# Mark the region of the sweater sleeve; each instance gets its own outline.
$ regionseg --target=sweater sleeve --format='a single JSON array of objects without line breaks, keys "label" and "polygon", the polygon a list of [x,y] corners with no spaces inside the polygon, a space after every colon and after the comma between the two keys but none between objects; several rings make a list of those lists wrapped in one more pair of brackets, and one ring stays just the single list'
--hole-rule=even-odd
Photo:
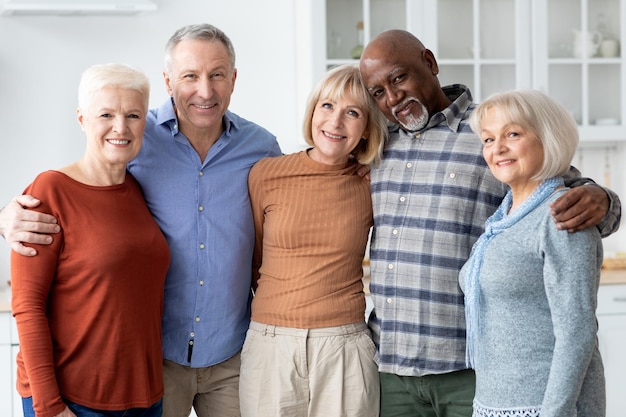
[{"label": "sweater sleeve", "polygon": [[544,223],[541,249],[544,260],[544,283],[554,329],[555,343],[549,377],[542,405],[541,413],[542,417],[574,416],[576,412],[576,403],[597,342],[597,323],[595,315],[600,270],[602,259],[602,246],[599,233],[594,227],[574,234],[557,230],[551,220]]},{"label": "sweater sleeve", "polygon": [[[38,250],[38,255],[28,258],[11,251],[12,311],[17,323],[20,345],[20,353],[27,375],[18,376],[18,385],[30,392],[34,400],[33,404],[37,417],[52,417],[62,412],[66,407],[61,398],[55,373],[52,340],[47,314],[48,297],[55,275],[59,253],[63,244],[63,232],[54,235],[53,243],[49,245],[33,245]],[[50,191],[54,186],[50,178],[40,176],[26,189],[25,193],[37,196],[43,203],[36,210],[55,215],[53,196]]]}]

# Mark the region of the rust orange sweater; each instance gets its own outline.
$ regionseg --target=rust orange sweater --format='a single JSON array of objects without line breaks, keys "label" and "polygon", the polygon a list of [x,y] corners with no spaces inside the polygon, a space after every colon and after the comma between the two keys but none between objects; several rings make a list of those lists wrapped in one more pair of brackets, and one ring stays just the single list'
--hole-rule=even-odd
[{"label": "rust orange sweater", "polygon": [[53,417],[65,408],[61,397],[88,407],[107,410],[119,410],[137,407],[146,407],[159,400],[163,394],[162,372],[161,325],[164,280],[169,261],[169,251],[164,237],[148,210],[138,185],[130,175],[123,184],[106,187],[95,187],[78,183],[60,172],[49,171],[39,175],[25,191],[41,199],[42,205],[37,210],[55,215],[63,230],[50,246],[36,245],[38,256],[24,257],[13,253],[11,257],[12,287],[12,305],[18,328],[20,351],[18,355],[18,392],[24,397],[32,396],[37,417]]},{"label": "rust orange sweater", "polygon": [[260,323],[295,328],[315,328],[336,326],[364,321],[365,301],[362,280],[362,264],[369,230],[373,221],[369,182],[356,174],[356,165],[352,163],[339,166],[332,166],[314,162],[304,151],[295,154],[263,159],[252,168],[249,178],[250,197],[255,223],[256,240],[253,267],[253,285],[257,291],[252,303],[252,320]]}]

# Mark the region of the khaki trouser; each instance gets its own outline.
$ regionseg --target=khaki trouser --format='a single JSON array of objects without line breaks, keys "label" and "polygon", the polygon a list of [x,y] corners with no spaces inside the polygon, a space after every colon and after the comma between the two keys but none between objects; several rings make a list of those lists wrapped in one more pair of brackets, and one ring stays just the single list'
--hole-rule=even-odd
[{"label": "khaki trouser", "polygon": [[272,326],[252,322],[248,331],[242,352],[240,384],[241,413],[243,417],[266,417],[270,416],[301,417],[327,417],[340,416],[377,417],[379,412],[379,379],[377,367],[374,361],[375,347],[365,322],[336,327],[307,330]]},{"label": "khaki trouser", "polygon": [[214,366],[202,368],[193,368],[181,365],[165,359],[163,368],[165,393],[163,401],[163,417],[188,417],[193,407],[198,417],[240,417],[238,392],[239,386],[240,353],[227,360]]}]

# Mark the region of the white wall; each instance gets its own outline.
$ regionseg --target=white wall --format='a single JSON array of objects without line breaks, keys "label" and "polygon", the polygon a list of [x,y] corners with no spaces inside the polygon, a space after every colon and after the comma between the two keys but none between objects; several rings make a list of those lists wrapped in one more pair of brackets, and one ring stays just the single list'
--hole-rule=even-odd
[{"label": "white wall", "polygon": [[[151,108],[160,105],[167,97],[161,75],[165,43],[174,31],[184,25],[204,22],[213,24],[222,29],[233,41],[237,55],[238,76],[230,109],[244,117],[261,124],[278,136],[283,152],[290,153],[303,148],[300,111],[306,98],[295,94],[299,86],[301,92],[310,88],[307,81],[304,89],[298,80],[302,72],[297,70],[295,39],[297,17],[306,19],[306,11],[297,10],[297,0],[274,0],[267,2],[252,0],[153,0],[158,6],[158,11],[134,16],[98,16],[0,17],[0,207],[20,192],[40,171],[61,167],[79,158],[84,150],[84,137],[75,119],[77,85],[81,72],[94,63],[121,62],[140,67],[149,75],[152,87]],[[0,245],[0,290],[8,279],[8,246],[3,241]]]}]

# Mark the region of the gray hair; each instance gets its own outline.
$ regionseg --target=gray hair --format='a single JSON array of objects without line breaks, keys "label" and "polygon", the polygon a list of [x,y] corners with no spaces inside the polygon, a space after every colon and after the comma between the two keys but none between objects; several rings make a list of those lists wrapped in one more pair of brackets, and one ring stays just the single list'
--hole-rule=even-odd
[{"label": "gray hair", "polygon": [[513,122],[528,131],[534,133],[543,146],[544,158],[540,171],[532,178],[538,180],[544,180],[556,176],[562,176],[568,171],[579,142],[579,135],[577,125],[573,117],[563,106],[547,95],[537,90],[529,89],[523,89],[493,94],[480,104],[472,113],[470,119],[470,125],[473,131],[480,135],[482,121],[487,111],[492,108],[497,108],[507,122]]},{"label": "gray hair", "polygon": [[143,71],[124,64],[111,63],[94,65],[83,72],[79,83],[78,94],[78,106],[84,110],[88,108],[95,93],[107,87],[115,87],[137,91],[143,96],[146,113],[149,105],[149,91],[150,87],[148,78]]},{"label": "gray hair", "polygon": [[222,31],[216,27],[210,24],[198,24],[185,26],[179,29],[171,36],[166,45],[165,50],[165,69],[168,74],[171,74],[172,52],[179,42],[186,40],[194,40],[217,41],[221,42],[226,47],[231,63],[232,69],[235,69],[235,51],[232,43],[228,36]]}]

